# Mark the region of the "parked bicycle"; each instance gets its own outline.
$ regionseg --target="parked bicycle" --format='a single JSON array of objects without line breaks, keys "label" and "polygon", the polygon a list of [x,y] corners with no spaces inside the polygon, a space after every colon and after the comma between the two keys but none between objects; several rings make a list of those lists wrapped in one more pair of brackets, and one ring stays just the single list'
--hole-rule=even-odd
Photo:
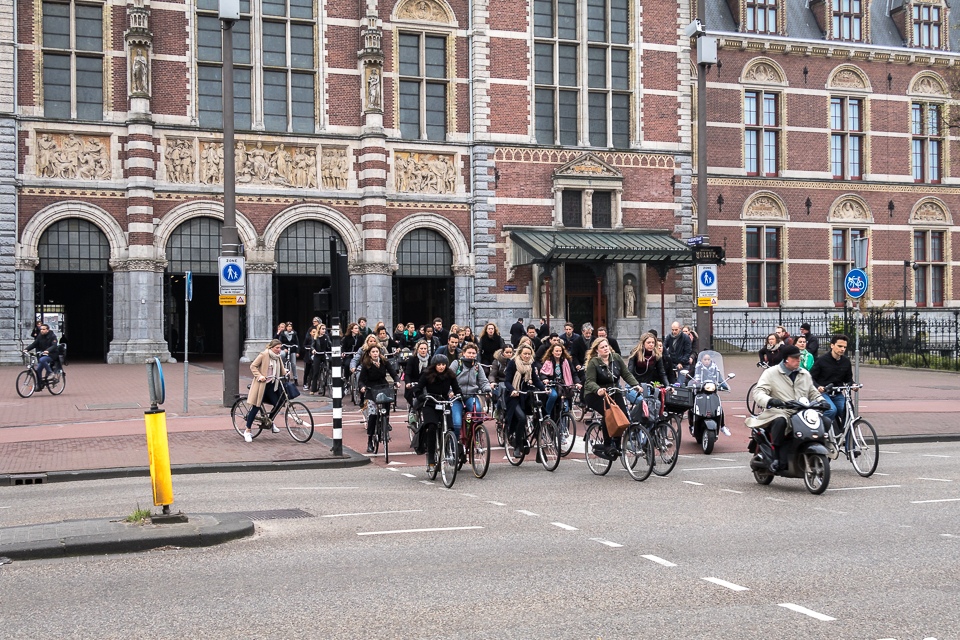
[{"label": "parked bicycle", "polygon": [[[876,432],[870,423],[856,414],[851,391],[861,389],[864,385],[849,385],[827,386],[826,394],[842,393],[845,399],[845,410],[843,416],[838,415],[833,425],[827,425],[826,431],[828,440],[828,456],[835,461],[842,452],[851,463],[858,474],[863,477],[870,477],[875,471],[878,465],[879,451]],[[836,436],[834,426],[842,426],[841,433]]]},{"label": "parked bicycle", "polygon": [[[306,405],[301,402],[291,400],[287,392],[287,385],[282,383],[279,387],[279,401],[268,414],[263,411],[258,412],[251,427],[251,438],[256,438],[263,429],[272,429],[281,410],[284,412],[284,421],[286,429],[293,439],[304,444],[311,439],[315,428],[313,417]],[[246,396],[237,394],[235,402],[231,409],[231,419],[236,431],[243,437],[246,428],[246,420],[250,409]],[[271,377],[266,379],[268,384],[275,379]]]},{"label": "parked bicycle", "polygon": [[66,387],[66,373],[61,366],[65,360],[66,344],[57,344],[58,356],[51,364],[52,373],[47,375],[43,380],[38,380],[37,376],[38,358],[37,354],[33,351],[23,353],[22,357],[24,364],[27,368],[18,375],[16,383],[16,389],[19,396],[23,398],[31,397],[36,391],[45,388],[53,395],[61,395]]}]

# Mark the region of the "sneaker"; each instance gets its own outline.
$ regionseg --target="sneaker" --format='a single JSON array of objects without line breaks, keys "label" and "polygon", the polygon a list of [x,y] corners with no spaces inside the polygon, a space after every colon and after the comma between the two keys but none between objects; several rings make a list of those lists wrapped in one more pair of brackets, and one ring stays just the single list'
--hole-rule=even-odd
[{"label": "sneaker", "polygon": [[428,473],[432,473],[434,470],[436,465],[433,463],[429,463],[427,466],[427,471]]},{"label": "sneaker", "polygon": [[252,443],[253,440],[251,432],[247,431],[245,431],[243,435],[243,437],[246,443]]},{"label": "sneaker", "polygon": [[272,428],[272,432],[275,433],[280,433],[280,429],[275,425]]},{"label": "sneaker", "polygon": [[515,458],[519,458],[525,455],[524,450],[518,447],[515,447],[513,451],[513,457]]},{"label": "sneaker", "polygon": [[721,427],[721,432],[726,436],[730,437],[731,433],[729,429],[725,426]]}]

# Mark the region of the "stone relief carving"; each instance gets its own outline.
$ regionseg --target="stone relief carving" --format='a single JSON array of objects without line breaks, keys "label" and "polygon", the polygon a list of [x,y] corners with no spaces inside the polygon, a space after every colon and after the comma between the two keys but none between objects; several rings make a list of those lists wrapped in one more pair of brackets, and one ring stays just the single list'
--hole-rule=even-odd
[{"label": "stone relief carving", "polygon": [[845,199],[836,205],[832,213],[832,219],[837,220],[869,220],[871,216],[864,206],[858,200],[852,199]]},{"label": "stone relief carving", "polygon": [[745,216],[755,218],[768,218],[781,219],[786,217],[785,213],[779,202],[771,196],[762,195],[754,198],[746,208]]},{"label": "stone relief carving", "polygon": [[457,170],[454,155],[430,154],[406,152],[395,152],[396,190],[402,192],[437,194],[453,194],[456,190]]},{"label": "stone relief carving", "polygon": [[[235,156],[236,183],[244,185],[262,185],[301,188],[317,188],[317,162],[316,149],[312,147],[292,147],[288,150],[282,142],[266,149],[261,141],[251,144],[240,141],[236,143]],[[201,182],[205,184],[222,184],[224,156],[222,143],[204,143],[201,153]]]},{"label": "stone relief carving", "polygon": [[166,177],[169,182],[184,183],[191,183],[195,181],[194,174],[195,163],[193,141],[184,139],[167,139],[164,155],[164,162],[166,170]]},{"label": "stone relief carving", "polygon": [[40,133],[37,138],[36,161],[36,173],[37,177],[90,180],[105,180],[111,178],[109,138],[105,136],[79,136],[75,134],[60,134]]},{"label": "stone relief carving", "polygon": [[858,73],[851,69],[840,69],[833,77],[830,83],[832,87],[863,89],[867,87],[863,79]]},{"label": "stone relief carving", "polygon": [[259,273],[272,274],[277,268],[277,263],[273,262],[246,262],[246,268],[248,273]]},{"label": "stone relief carving", "polygon": [[332,189],[346,189],[349,173],[349,163],[346,149],[328,148],[322,149],[321,170],[321,183],[323,188]]},{"label": "stone relief carving", "polygon": [[947,91],[944,85],[939,79],[929,75],[925,75],[917,79],[914,83],[912,89],[913,93],[926,94],[946,94]]},{"label": "stone relief carving", "polygon": [[938,203],[931,201],[927,201],[920,205],[913,214],[913,222],[948,222],[949,218],[944,210]]},{"label": "stone relief carving", "polygon": [[773,65],[763,62],[758,62],[748,69],[744,76],[744,80],[759,83],[782,83],[783,79],[779,71]]},{"label": "stone relief carving", "polygon": [[397,17],[403,19],[427,21],[440,22],[448,22],[450,19],[446,10],[441,4],[433,0],[413,0],[404,4],[397,12]]},{"label": "stone relief carving", "polygon": [[628,276],[624,278],[623,292],[624,308],[624,317],[630,318],[637,317],[636,308],[636,288],[634,284],[632,276]]},{"label": "stone relief carving", "polygon": [[167,265],[167,260],[134,259],[127,260],[110,260],[110,268],[115,272],[145,271],[152,272],[163,272]]},{"label": "stone relief carving", "polygon": [[623,178],[622,174],[613,167],[605,163],[593,154],[589,153],[581,156],[557,168],[554,173],[555,176],[590,177],[604,177]]}]

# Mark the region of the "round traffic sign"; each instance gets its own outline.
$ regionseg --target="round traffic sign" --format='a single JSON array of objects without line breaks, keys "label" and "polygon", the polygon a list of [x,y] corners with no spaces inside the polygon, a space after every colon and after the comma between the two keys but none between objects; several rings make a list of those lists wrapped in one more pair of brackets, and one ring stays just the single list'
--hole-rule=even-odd
[{"label": "round traffic sign", "polygon": [[854,299],[858,299],[864,296],[868,287],[868,278],[866,273],[861,269],[853,269],[846,274],[844,282],[844,287],[847,295]]},{"label": "round traffic sign", "polygon": [[224,280],[233,283],[239,281],[242,276],[242,269],[237,264],[231,263],[224,266],[222,273]]},{"label": "round traffic sign", "polygon": [[715,279],[713,272],[709,270],[705,270],[701,273],[700,278],[701,284],[705,287],[709,287],[713,286]]}]

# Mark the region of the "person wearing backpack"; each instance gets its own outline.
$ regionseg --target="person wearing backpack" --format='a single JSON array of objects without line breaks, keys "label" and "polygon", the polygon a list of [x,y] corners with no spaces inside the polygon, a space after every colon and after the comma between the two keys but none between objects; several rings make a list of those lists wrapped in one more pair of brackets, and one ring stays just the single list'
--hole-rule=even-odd
[{"label": "person wearing backpack", "polygon": [[465,344],[459,359],[455,360],[451,366],[452,372],[456,375],[458,384],[464,397],[452,406],[453,428],[459,440],[463,420],[464,411],[483,412],[483,407],[478,395],[492,396],[492,388],[477,359],[479,348],[475,343],[470,342]]}]

